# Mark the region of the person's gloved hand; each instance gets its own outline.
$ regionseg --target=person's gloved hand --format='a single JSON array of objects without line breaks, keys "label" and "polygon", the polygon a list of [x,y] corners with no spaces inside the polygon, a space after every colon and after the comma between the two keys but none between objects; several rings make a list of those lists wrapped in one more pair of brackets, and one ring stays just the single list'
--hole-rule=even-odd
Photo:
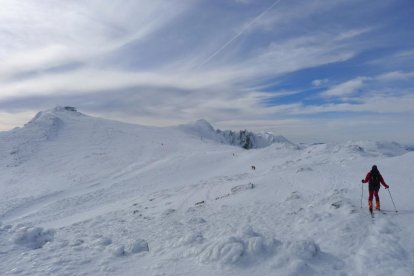
[{"label": "person's gloved hand", "polygon": [[389,185],[385,184],[385,189],[388,189],[389,187]]},{"label": "person's gloved hand", "polygon": [[365,180],[363,179],[360,181],[363,183],[365,183]]}]

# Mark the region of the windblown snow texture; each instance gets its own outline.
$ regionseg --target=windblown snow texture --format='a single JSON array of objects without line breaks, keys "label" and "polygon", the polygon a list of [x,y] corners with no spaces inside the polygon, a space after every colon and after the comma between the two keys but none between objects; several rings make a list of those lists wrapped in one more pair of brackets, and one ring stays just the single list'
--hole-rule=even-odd
[{"label": "windblown snow texture", "polygon": [[[341,144],[314,144],[297,146],[280,136],[215,130],[206,120],[179,127],[158,128],[138,126],[86,116],[70,106],[40,112],[22,128],[0,133],[0,275],[376,275],[414,275],[414,238],[412,234],[414,215],[412,200],[414,181],[414,153],[394,142],[353,141]],[[377,214],[372,221],[367,208],[367,186],[363,185],[363,205],[361,209],[361,181],[373,164],[377,165],[388,184],[399,212],[395,213],[387,191],[380,190],[382,208],[390,212]]]}]

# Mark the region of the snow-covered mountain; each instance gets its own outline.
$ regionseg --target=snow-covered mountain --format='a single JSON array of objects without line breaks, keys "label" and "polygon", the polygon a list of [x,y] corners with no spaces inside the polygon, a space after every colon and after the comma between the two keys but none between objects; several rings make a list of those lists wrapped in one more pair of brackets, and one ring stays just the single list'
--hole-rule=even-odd
[{"label": "snow-covered mountain", "polygon": [[263,133],[254,133],[250,131],[245,130],[237,131],[239,132],[228,130],[223,131],[218,129],[216,130],[205,120],[199,120],[191,124],[181,126],[182,129],[191,132],[196,135],[198,135],[202,138],[211,139],[211,140],[230,145],[239,146],[245,149],[249,149],[262,148],[267,147],[275,143],[284,144],[291,147],[298,147],[283,136],[276,136],[269,132]]},{"label": "snow-covered mountain", "polygon": [[[395,143],[355,142],[335,144],[294,145],[282,137],[253,134],[254,146],[249,150],[243,149],[240,143],[248,132],[241,134],[214,130],[205,120],[184,126],[162,128],[133,125],[88,116],[66,106],[40,112],[22,128],[0,133],[0,275],[7,275],[414,275],[414,240],[411,230],[414,226],[414,211],[411,195],[414,188],[414,154]],[[372,220],[367,209],[367,185],[360,183],[373,164],[377,164],[391,191],[380,190],[382,213],[377,212]]]},{"label": "snow-covered mountain", "polygon": [[307,145],[302,144],[301,146],[309,151],[316,152],[320,152],[334,154],[357,154],[362,156],[373,157],[388,157],[399,156],[407,153],[411,151],[410,149],[396,142],[387,142],[365,141],[347,141],[349,142],[334,144],[326,144],[322,143]]}]

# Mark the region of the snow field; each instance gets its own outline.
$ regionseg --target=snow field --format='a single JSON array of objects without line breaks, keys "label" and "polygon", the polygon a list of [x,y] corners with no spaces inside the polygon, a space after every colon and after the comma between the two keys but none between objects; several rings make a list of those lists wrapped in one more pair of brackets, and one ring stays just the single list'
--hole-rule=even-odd
[{"label": "snow field", "polygon": [[[411,232],[414,213],[411,199],[414,183],[412,168],[414,157],[412,152],[407,153],[397,145],[362,142],[339,145],[311,145],[296,147],[289,144],[277,143],[265,148],[247,151],[199,137],[183,128],[150,128],[117,123],[62,110],[42,113],[24,128],[0,134],[0,275],[277,275],[414,275],[414,239]],[[364,187],[363,209],[360,205],[361,193],[360,180],[374,163],[378,165],[391,189],[400,212],[378,213],[373,221],[366,209],[367,186]],[[383,209],[393,211],[393,206],[387,192],[381,188],[380,195]]]}]

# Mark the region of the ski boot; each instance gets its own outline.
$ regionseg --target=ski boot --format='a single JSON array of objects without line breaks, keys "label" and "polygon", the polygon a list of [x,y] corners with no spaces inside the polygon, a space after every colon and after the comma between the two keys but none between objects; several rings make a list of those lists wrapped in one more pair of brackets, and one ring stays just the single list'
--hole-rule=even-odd
[{"label": "ski boot", "polygon": [[380,209],[380,201],[378,200],[376,200],[376,208],[375,209],[379,211]]}]

